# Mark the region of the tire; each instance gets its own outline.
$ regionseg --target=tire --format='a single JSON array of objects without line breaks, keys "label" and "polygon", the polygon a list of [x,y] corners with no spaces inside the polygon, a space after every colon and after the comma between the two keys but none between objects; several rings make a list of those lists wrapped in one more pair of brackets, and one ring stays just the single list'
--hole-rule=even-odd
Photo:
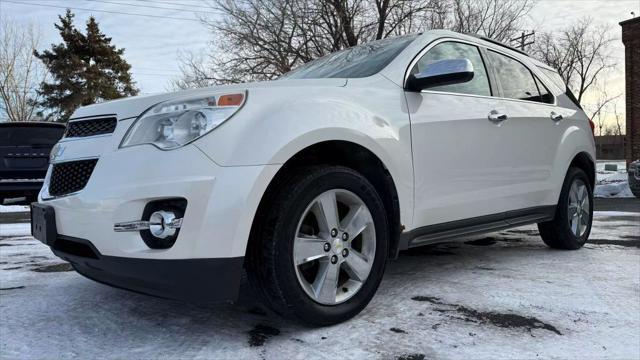
[{"label": "tire", "polygon": [[[640,198],[640,180],[637,180],[634,175],[634,174],[629,173],[631,174],[628,174],[628,182],[630,189],[632,193],[636,198]],[[640,165],[636,165],[639,166],[640,166]]]},{"label": "tire", "polygon": [[[363,310],[375,294],[383,275],[388,255],[389,236],[387,215],[382,201],[375,189],[362,175],[348,168],[337,166],[301,168],[286,180],[277,185],[266,200],[266,206],[258,211],[262,217],[252,228],[246,266],[249,283],[271,309],[283,316],[311,325],[324,326],[338,323],[348,320]],[[343,233],[348,231],[339,226],[339,232],[334,233],[326,223],[331,216],[321,216],[324,202],[336,198],[338,219],[346,227],[348,217],[367,224],[358,236],[344,238]],[[331,275],[326,274],[334,274],[338,279],[334,296],[331,289]],[[318,259],[314,256],[305,257],[304,249],[313,249],[313,254],[320,253]],[[363,262],[370,270],[365,277],[362,264],[364,258],[370,260]],[[346,275],[350,280],[343,283]],[[326,251],[327,243],[331,249]],[[318,281],[321,277],[326,281]]]},{"label": "tire", "polygon": [[[581,248],[585,243],[589,236],[592,224],[593,214],[593,191],[587,175],[581,168],[571,167],[567,173],[562,189],[556,210],[554,219],[550,221],[537,224],[541,236],[546,245],[555,249],[575,250]],[[570,205],[572,214],[579,214],[581,215],[569,217]],[[582,199],[582,201],[575,201],[572,199]],[[580,188],[584,191],[580,193]],[[576,206],[577,203],[582,205]]]}]

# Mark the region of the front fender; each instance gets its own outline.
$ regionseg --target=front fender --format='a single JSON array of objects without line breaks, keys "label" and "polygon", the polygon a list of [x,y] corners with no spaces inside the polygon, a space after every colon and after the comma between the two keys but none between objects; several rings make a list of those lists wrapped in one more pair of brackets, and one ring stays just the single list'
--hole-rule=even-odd
[{"label": "front fender", "polygon": [[392,85],[362,88],[308,88],[301,94],[292,89],[261,89],[250,92],[244,108],[235,116],[210,134],[196,141],[195,145],[220,166],[282,165],[299,152],[312,145],[327,141],[344,141],[358,144],[375,154],[387,168],[395,183],[401,205],[401,218],[404,224],[410,224],[412,220],[413,198],[413,174],[409,120],[401,91]]}]

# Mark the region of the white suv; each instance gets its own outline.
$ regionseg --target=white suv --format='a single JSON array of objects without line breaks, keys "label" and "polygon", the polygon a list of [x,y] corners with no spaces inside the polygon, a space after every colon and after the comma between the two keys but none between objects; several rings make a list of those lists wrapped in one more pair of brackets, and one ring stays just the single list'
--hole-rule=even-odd
[{"label": "white suv", "polygon": [[325,325],[343,321],[359,313],[375,294],[387,263],[403,249],[537,222],[544,242],[554,248],[579,249],[589,237],[593,209],[594,141],[589,119],[553,69],[523,54],[490,40],[446,31],[430,31],[423,34],[376,41],[330,55],[300,67],[276,81],[217,87],[106,102],[78,109],[69,122],[67,134],[53,150],[46,183],[32,209],[32,233],[84,276],[111,285],[158,296],[200,302],[231,300],[237,295],[243,269],[267,305],[279,313],[312,324]]}]

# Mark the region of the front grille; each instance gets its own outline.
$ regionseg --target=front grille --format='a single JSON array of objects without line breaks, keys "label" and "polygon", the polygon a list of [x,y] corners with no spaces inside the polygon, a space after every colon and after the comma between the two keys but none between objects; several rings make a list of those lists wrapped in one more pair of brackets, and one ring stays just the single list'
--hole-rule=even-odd
[{"label": "front grille", "polygon": [[83,137],[113,133],[117,124],[117,119],[114,117],[108,117],[106,118],[102,118],[86,120],[69,121],[64,137],[66,138],[77,137]]},{"label": "front grille", "polygon": [[92,159],[90,160],[84,160],[67,162],[53,165],[49,185],[49,194],[52,196],[59,196],[76,192],[82,190],[86,185],[98,160],[96,159]]}]

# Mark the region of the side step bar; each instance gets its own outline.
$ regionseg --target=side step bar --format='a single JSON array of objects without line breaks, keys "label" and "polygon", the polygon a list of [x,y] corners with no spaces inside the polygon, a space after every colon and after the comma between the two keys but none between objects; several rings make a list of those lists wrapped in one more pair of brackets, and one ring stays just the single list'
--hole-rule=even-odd
[{"label": "side step bar", "polygon": [[399,250],[404,250],[413,247],[437,243],[442,242],[463,236],[475,235],[485,233],[492,232],[525,225],[548,221],[554,218],[555,214],[556,206],[550,205],[530,208],[483,216],[467,219],[426,226],[401,234]]}]

